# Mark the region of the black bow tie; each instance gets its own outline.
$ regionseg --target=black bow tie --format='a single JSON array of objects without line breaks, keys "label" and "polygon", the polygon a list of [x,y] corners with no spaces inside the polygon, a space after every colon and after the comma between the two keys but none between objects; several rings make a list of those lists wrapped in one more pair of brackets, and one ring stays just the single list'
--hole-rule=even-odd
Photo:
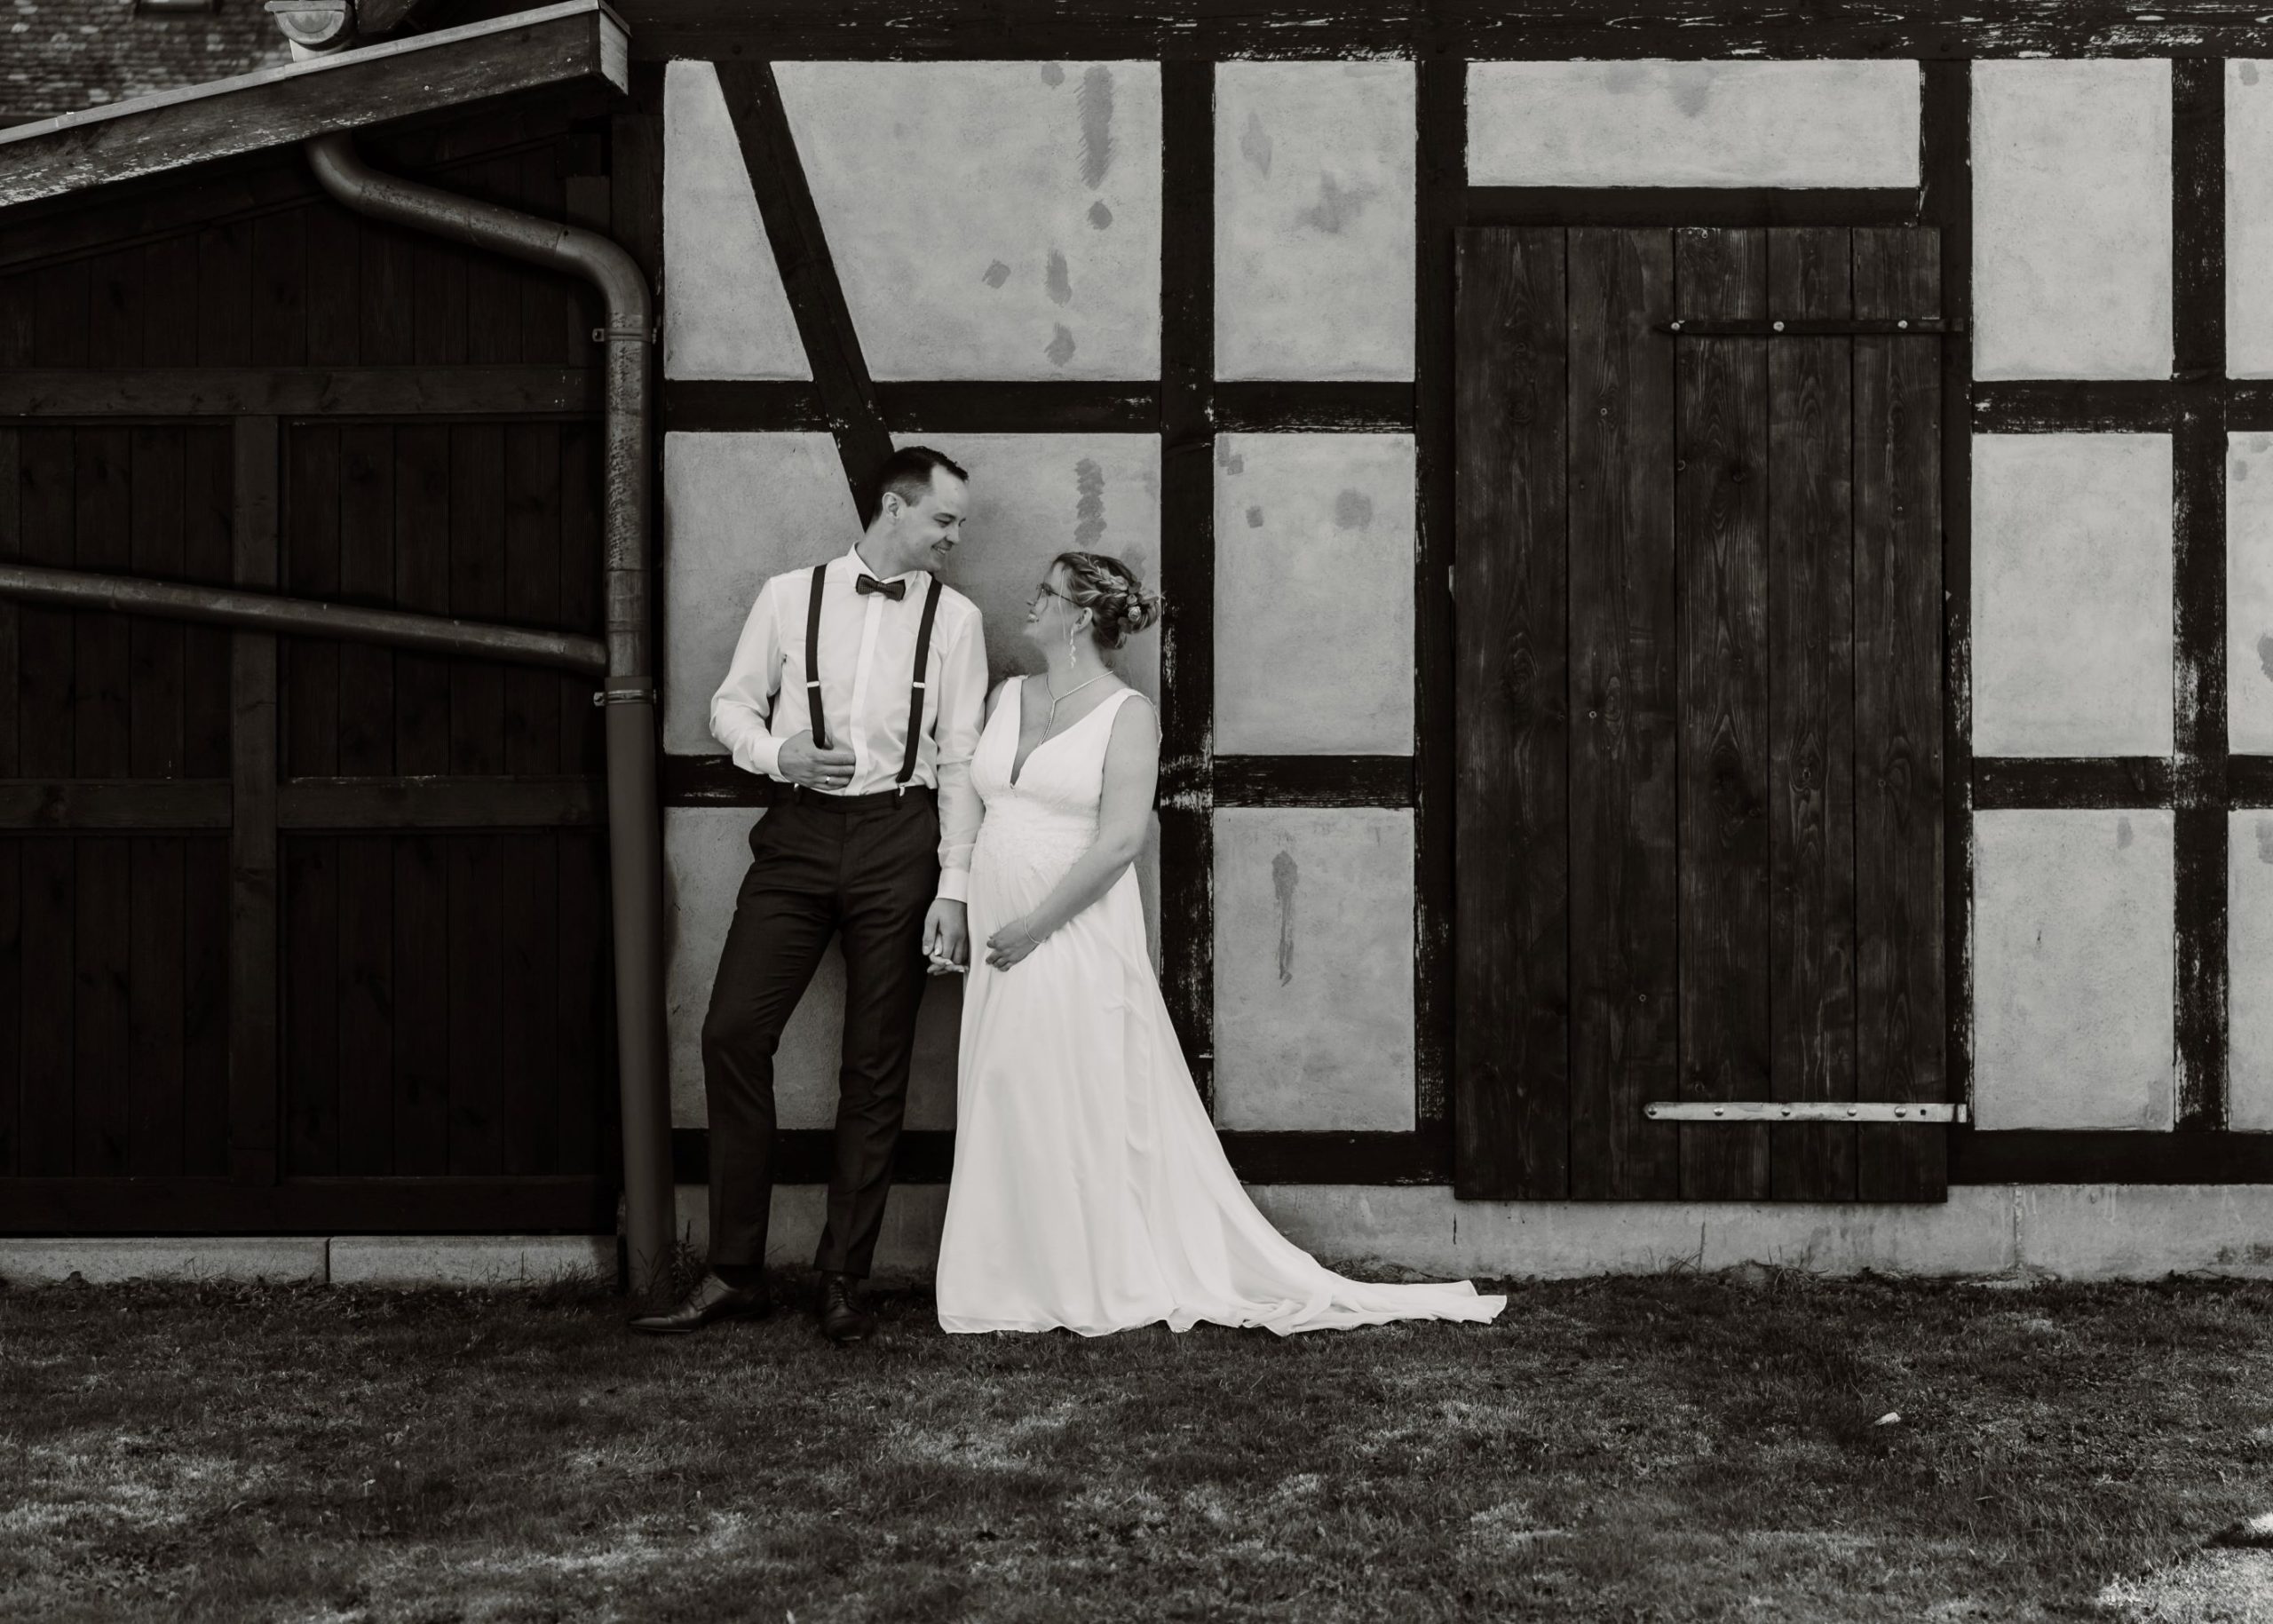
[{"label": "black bow tie", "polygon": [[879,581],[865,573],[858,577],[856,583],[857,593],[863,595],[881,594],[895,601],[901,601],[904,598],[907,582],[903,579],[887,582]]}]

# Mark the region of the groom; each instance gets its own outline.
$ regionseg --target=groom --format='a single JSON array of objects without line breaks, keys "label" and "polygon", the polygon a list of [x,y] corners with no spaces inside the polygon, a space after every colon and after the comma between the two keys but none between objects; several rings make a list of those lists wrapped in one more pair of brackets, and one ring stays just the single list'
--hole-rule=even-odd
[{"label": "groom", "polygon": [[821,1331],[835,1342],[859,1341],[875,1327],[854,1291],[869,1271],[888,1191],[925,974],[965,962],[968,873],[981,808],[969,774],[981,725],[987,675],[979,610],[933,575],[960,540],[968,507],[966,471],[936,450],[910,447],[893,453],[876,471],[866,530],[852,550],[829,562],[772,576],[759,591],[709,713],[712,732],[741,767],[786,784],[748,836],[752,855],[717,967],[701,1039],[710,1137],[709,1271],[676,1309],[630,1321],[641,1332],[690,1333],[720,1319],[759,1317],[769,1310],[764,1275],[775,1137],[773,1058],[781,1034],[833,935],[841,938],[847,981],[833,1163],[819,1255]]}]

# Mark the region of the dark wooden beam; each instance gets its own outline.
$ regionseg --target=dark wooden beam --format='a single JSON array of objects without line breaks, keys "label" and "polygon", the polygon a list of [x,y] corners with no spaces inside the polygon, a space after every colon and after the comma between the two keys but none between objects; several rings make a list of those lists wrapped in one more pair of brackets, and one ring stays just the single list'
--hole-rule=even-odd
[{"label": "dark wooden beam", "polygon": [[2173,803],[2173,773],[2167,757],[1976,757],[1971,761],[1972,805],[1981,810],[2043,809],[2109,809],[2130,807],[2169,807]]},{"label": "dark wooden beam", "polygon": [[600,0],[564,0],[561,4],[303,61],[0,131],[0,208],[467,103],[589,78],[626,87],[629,45],[622,23]]},{"label": "dark wooden beam", "polygon": [[685,806],[719,805],[759,808],[772,805],[786,787],[769,778],[745,771],[726,756],[691,756],[671,755],[661,757],[660,793],[663,804]]},{"label": "dark wooden beam", "polygon": [[[232,634],[231,731],[232,794],[230,940],[228,944],[229,1169],[240,1185],[273,1185],[278,1176],[280,1000],[279,851],[276,796],[280,767],[277,638],[271,632],[239,630]],[[273,591],[280,575],[280,427],[274,416],[247,416],[235,419],[233,457],[233,579],[238,586]]]},{"label": "dark wooden beam", "polygon": [[68,833],[98,830],[184,830],[227,828],[231,821],[231,784],[226,780],[0,780],[0,828],[7,831]]},{"label": "dark wooden beam", "polygon": [[1415,390],[1410,384],[1259,381],[1218,382],[1213,391],[1213,416],[1217,432],[1411,432],[1415,424]]},{"label": "dark wooden beam", "polygon": [[597,416],[602,408],[603,368],[536,366],[477,366],[458,368],[28,369],[0,371],[0,418],[170,418],[251,415],[399,416]]},{"label": "dark wooden beam", "polygon": [[[1443,1184],[1450,1180],[1451,1148],[1447,1133],[1440,1129],[1413,1132],[1295,1132],[1230,1130],[1218,1136],[1237,1176],[1246,1184]],[[948,1130],[907,1130],[898,1141],[893,1176],[900,1184],[947,1183],[954,1165],[954,1134]],[[833,1136],[828,1129],[792,1129],[776,1136],[776,1178],[783,1184],[824,1184],[829,1177]],[[709,1130],[702,1129],[679,1129],[673,1132],[673,1181],[682,1184],[706,1184],[709,1176]]]},{"label": "dark wooden beam", "polygon": [[1217,755],[1213,764],[1214,804],[1218,806],[1279,807],[1407,807],[1414,804],[1414,762],[1410,757],[1367,756],[1339,757]]},{"label": "dark wooden beam", "polygon": [[1466,190],[1466,225],[1477,226],[1898,226],[1918,223],[1922,195],[1919,189],[1810,189],[1744,187],[1617,187],[1594,188],[1475,186]]},{"label": "dark wooden beam", "polygon": [[2273,1184],[2273,1135],[2219,1132],[2152,1132],[2103,1130],[1984,1130],[1960,1127],[1951,1131],[1951,1184]]},{"label": "dark wooden beam", "polygon": [[285,780],[278,791],[278,827],[289,830],[593,828],[606,823],[605,780],[575,775],[525,777],[380,778],[366,777],[299,778]]},{"label": "dark wooden beam", "polygon": [[898,0],[796,0],[754,11],[742,0],[625,0],[622,9],[640,57],[658,60],[763,51],[777,59],[1338,59],[1355,54],[1423,55],[1433,44],[1473,59],[1927,58],[2260,56],[2273,54],[2273,28],[2262,8],[2227,0],[2163,9],[2109,0],[1988,0],[1960,9],[1928,1],[1833,0],[1805,5],[1760,6],[1738,0],[1687,0],[1658,7],[1628,0],[1518,0],[1508,4],[1365,4],[1358,0],[1255,4],[1235,0],[1112,0],[1072,10],[1052,0],[956,0],[914,8]]},{"label": "dark wooden beam", "polygon": [[259,1186],[210,1178],[162,1177],[0,1178],[0,1235],[346,1234],[611,1232],[615,1225],[616,1185],[609,1179],[588,1176],[535,1176],[507,1177],[299,1177]]}]

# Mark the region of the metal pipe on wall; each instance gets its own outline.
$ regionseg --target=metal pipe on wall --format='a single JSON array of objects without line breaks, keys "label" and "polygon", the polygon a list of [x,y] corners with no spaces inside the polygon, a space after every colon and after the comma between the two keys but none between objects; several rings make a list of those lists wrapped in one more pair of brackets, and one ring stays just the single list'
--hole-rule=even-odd
[{"label": "metal pipe on wall", "polygon": [[583,277],[600,289],[606,307],[605,466],[604,524],[606,621],[606,773],[627,1240],[632,1289],[644,1292],[662,1276],[675,1232],[663,1020],[661,862],[649,606],[652,301],[645,277],[628,251],[597,233],[461,196],[370,169],[345,134],[329,134],[302,144],[316,176],[329,195],[358,212]]},{"label": "metal pipe on wall", "polygon": [[558,667],[589,676],[601,676],[607,670],[607,646],[599,638],[518,628],[421,614],[372,609],[230,589],[0,562],[0,597],[27,602],[237,626],[283,634],[367,642],[476,658]]}]

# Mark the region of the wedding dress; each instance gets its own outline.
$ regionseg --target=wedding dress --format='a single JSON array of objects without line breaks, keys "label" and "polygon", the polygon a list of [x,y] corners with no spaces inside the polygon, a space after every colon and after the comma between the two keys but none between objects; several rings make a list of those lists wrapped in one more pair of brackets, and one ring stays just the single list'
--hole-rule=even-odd
[{"label": "wedding dress", "polygon": [[989,936],[1038,906],[1095,839],[1112,719],[1132,695],[1123,689],[1032,750],[1012,782],[1022,706],[1016,685],[1003,692],[976,749],[971,777],[985,803],[968,897],[970,957],[962,1020],[954,1159],[936,1283],[939,1324],[949,1332],[1065,1328],[1092,1335],[1164,1320],[1179,1332],[1200,1321],[1290,1333],[1420,1318],[1488,1321],[1504,1308],[1504,1296],[1478,1295],[1471,1284],[1367,1284],[1333,1274],[1270,1226],[1239,1184],[1196,1092],[1152,971],[1134,870],[1006,971],[985,963]]}]

